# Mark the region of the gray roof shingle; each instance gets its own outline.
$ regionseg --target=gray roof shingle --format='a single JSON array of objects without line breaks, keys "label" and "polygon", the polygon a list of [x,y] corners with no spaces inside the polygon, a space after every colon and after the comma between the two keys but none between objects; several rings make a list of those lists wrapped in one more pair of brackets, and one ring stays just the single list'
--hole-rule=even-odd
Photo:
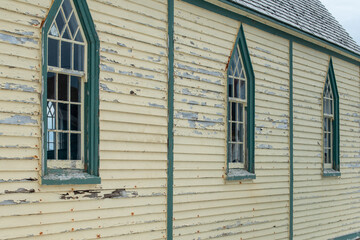
[{"label": "gray roof shingle", "polygon": [[260,13],[296,28],[310,34],[339,46],[359,55],[360,53],[360,48],[359,46],[339,23],[324,6],[319,0],[227,0]]}]

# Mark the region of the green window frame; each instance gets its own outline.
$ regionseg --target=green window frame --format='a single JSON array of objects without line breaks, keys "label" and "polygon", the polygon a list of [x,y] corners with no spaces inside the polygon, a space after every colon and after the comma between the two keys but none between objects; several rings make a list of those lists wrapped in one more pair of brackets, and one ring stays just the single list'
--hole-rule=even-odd
[{"label": "green window frame", "polygon": [[[42,171],[41,184],[46,185],[79,184],[97,184],[102,183],[99,174],[99,41],[91,15],[86,1],[80,0],[55,0],[42,27],[42,119]],[[73,11],[71,16],[75,16],[80,27],[78,32],[82,31],[82,36],[86,39],[79,40],[84,42],[83,60],[84,70],[81,77],[81,82],[82,86],[81,91],[82,98],[81,103],[81,109],[82,113],[81,118],[81,140],[79,141],[81,146],[81,166],[62,167],[62,163],[60,159],[59,167],[48,167],[48,147],[54,142],[48,140],[48,135],[49,131],[48,126],[48,91],[48,71],[53,69],[48,67],[48,58],[49,50],[48,43],[50,32],[54,30],[53,23],[58,20],[55,19],[61,10],[66,23],[66,5],[71,4]],[[55,73],[58,79],[58,75],[64,74],[68,76],[66,81],[72,81],[72,77],[80,72],[71,70],[75,68],[75,46],[76,40],[72,40],[73,42],[69,66],[73,66],[70,70],[66,69],[61,69],[60,66],[50,74],[59,70],[59,73]],[[73,103],[70,99],[70,94],[74,90],[69,87],[68,96],[69,107],[68,110],[70,116],[70,107]],[[69,140],[67,157],[69,161],[73,153],[68,149],[72,148]],[[58,143],[55,139],[55,144],[51,146],[56,146],[54,151],[58,151]],[[64,34],[67,30],[72,31],[69,20],[69,29],[65,29]],[[70,127],[68,127],[68,134],[75,133],[70,131]],[[56,97],[56,105],[59,102]],[[74,38],[78,36],[74,33]],[[71,82],[66,83],[70,86]],[[64,41],[60,39],[61,44]],[[67,125],[72,125],[72,122]],[[56,86],[59,86],[56,82]],[[70,121],[70,117],[67,121]]]},{"label": "green window frame", "polygon": [[255,77],[244,33],[243,27],[241,24],[234,46],[228,66],[227,73],[227,159],[226,180],[256,179],[255,170],[254,154],[255,144],[255,126],[254,122],[255,116]]},{"label": "green window frame", "polygon": [[335,75],[333,65],[332,58],[330,58],[329,66],[324,84],[322,96],[322,120],[323,118],[322,127],[323,139],[322,144],[323,172],[323,176],[327,177],[330,176],[340,176],[340,161],[339,152],[340,154],[339,145],[340,141],[339,128],[339,98]]}]

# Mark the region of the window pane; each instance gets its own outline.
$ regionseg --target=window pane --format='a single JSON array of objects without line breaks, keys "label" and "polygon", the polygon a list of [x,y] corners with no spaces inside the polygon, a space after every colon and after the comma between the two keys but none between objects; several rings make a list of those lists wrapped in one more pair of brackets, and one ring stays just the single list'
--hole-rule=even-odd
[{"label": "window pane", "polygon": [[68,22],[71,32],[72,36],[74,36],[78,27],[78,24],[76,19],[75,14],[72,14],[71,19],[70,17],[69,24]]},{"label": "window pane", "polygon": [[72,43],[67,42],[63,41],[61,43],[61,67],[64,68],[71,69],[72,51]]},{"label": "window pane", "polygon": [[61,130],[68,130],[68,104],[58,103],[58,129]]},{"label": "window pane", "polygon": [[240,98],[245,100],[246,98],[246,88],[245,81],[240,81]]},{"label": "window pane", "polygon": [[232,78],[228,78],[228,95],[229,97],[233,97],[233,79]]},{"label": "window pane", "polygon": [[56,133],[54,132],[49,131],[47,137],[47,158],[50,159],[55,159],[55,154],[56,148],[55,150],[56,142]]},{"label": "window pane", "polygon": [[243,122],[243,105],[242,104],[238,104],[238,121]]},{"label": "window pane", "polygon": [[244,163],[244,157],[243,144],[239,144],[238,147],[239,161],[239,162]]},{"label": "window pane", "polygon": [[81,87],[80,82],[81,84],[81,79],[79,77],[71,76],[71,101],[74,102],[80,102],[81,96]]},{"label": "window pane", "polygon": [[71,105],[71,130],[80,131],[81,129],[81,110],[80,112],[81,106],[79,105]]},{"label": "window pane", "polygon": [[80,30],[79,30],[75,38],[75,40],[80,42],[84,42],[82,35]]},{"label": "window pane", "polygon": [[67,159],[68,159],[68,133],[58,133],[58,159],[62,160]]},{"label": "window pane", "polygon": [[231,123],[231,127],[232,135],[231,140],[232,142],[236,142],[236,123]]},{"label": "window pane", "polygon": [[239,142],[243,142],[244,140],[244,135],[243,124],[238,124],[238,138]]},{"label": "window pane", "polygon": [[65,21],[62,14],[61,10],[60,10],[57,15],[56,18],[56,22],[58,29],[60,33],[62,32],[65,25]]},{"label": "window pane", "polygon": [[235,98],[239,98],[239,80],[238,79],[234,79],[234,96]]},{"label": "window pane", "polygon": [[239,149],[237,148],[237,144],[231,144],[232,148],[231,146],[232,150],[231,148],[232,152],[232,162],[239,162]]},{"label": "window pane", "polygon": [[51,38],[48,38],[48,65],[51,66],[58,67],[59,65],[59,41]]},{"label": "window pane", "polygon": [[79,134],[71,134],[70,142],[71,150],[71,159],[74,160],[80,160],[81,158],[81,135]]},{"label": "window pane", "polygon": [[60,74],[58,76],[58,100],[67,101],[68,101],[68,80],[69,82],[68,77],[70,76],[66,75]]},{"label": "window pane", "polygon": [[231,105],[231,112],[232,118],[231,119],[232,121],[236,121],[237,120],[236,117],[236,103],[232,102]]},{"label": "window pane", "polygon": [[74,70],[76,70],[83,71],[84,69],[84,45],[74,44]]},{"label": "window pane", "polygon": [[49,72],[47,74],[47,99],[55,99],[55,80],[56,74]]},{"label": "window pane", "polygon": [[50,29],[49,34],[56,37],[59,37],[60,35],[56,26],[54,25],[56,24],[52,24],[51,28]]},{"label": "window pane", "polygon": [[48,130],[55,130],[56,128],[56,103],[52,102],[47,102],[47,126]]},{"label": "window pane", "polygon": [[72,10],[72,7],[70,2],[68,1],[70,0],[64,0],[62,7],[64,11],[66,18],[67,19],[68,19]]}]

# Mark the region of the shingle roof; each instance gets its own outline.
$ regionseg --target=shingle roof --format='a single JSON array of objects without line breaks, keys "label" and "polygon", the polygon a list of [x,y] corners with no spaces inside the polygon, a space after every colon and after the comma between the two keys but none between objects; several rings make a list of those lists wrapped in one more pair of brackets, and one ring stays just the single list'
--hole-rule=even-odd
[{"label": "shingle roof", "polygon": [[360,54],[360,48],[359,46],[339,23],[324,6],[319,0],[228,0],[260,13],[308,33],[327,41],[335,44],[357,54]]}]

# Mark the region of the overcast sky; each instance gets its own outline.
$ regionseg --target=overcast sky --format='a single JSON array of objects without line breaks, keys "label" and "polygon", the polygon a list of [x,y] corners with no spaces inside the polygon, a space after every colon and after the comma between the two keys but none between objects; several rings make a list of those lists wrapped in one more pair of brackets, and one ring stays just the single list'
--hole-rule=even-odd
[{"label": "overcast sky", "polygon": [[347,31],[360,46],[360,1],[358,0],[320,0],[331,13]]}]

